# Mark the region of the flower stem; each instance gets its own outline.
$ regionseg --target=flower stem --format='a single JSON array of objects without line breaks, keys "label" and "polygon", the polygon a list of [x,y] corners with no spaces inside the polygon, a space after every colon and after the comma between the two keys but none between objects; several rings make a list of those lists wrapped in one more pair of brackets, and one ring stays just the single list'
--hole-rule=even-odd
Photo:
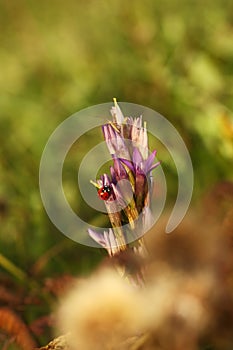
[{"label": "flower stem", "polygon": [[3,255],[0,252],[0,266],[1,266],[10,273],[14,276],[19,280],[22,282],[26,280],[27,280],[27,276],[25,272],[19,268],[11,261]]}]

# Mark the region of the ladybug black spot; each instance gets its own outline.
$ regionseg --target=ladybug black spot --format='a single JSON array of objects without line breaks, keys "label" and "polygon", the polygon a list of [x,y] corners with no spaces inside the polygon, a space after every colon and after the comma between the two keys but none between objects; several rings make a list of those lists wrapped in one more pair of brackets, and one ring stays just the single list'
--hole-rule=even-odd
[{"label": "ladybug black spot", "polygon": [[112,191],[110,186],[104,185],[106,186],[101,187],[98,191],[98,196],[99,194],[100,199],[104,200],[108,200],[110,196]]}]

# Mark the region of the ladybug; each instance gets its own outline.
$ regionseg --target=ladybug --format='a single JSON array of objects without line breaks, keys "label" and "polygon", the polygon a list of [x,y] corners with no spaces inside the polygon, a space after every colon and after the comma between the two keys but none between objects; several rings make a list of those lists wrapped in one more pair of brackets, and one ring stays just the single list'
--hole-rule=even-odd
[{"label": "ladybug", "polygon": [[101,187],[98,191],[98,195],[100,199],[104,200],[108,200],[110,196],[112,191],[110,186],[104,185],[106,186]]}]

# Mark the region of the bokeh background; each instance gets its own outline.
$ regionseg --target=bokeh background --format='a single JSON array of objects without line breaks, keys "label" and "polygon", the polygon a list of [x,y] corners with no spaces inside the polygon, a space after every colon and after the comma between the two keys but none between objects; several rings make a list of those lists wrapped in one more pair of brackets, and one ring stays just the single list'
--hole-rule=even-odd
[{"label": "bokeh background", "polygon": [[[0,136],[1,140],[0,167],[0,302],[18,313],[27,325],[38,343],[44,344],[51,336],[46,316],[50,313],[56,293],[70,275],[86,276],[102,258],[104,253],[96,249],[80,246],[64,237],[50,222],[43,208],[39,193],[38,176],[40,158],[47,140],[55,128],[70,115],[88,106],[111,101],[114,96],[120,101],[131,102],[147,106],[159,112],[172,122],[182,136],[189,150],[193,163],[195,179],[194,202],[217,182],[233,179],[233,75],[233,2],[226,0],[187,1],[183,0],[168,1],[136,0],[132,2],[122,1],[42,0],[38,2],[31,0],[0,0]],[[95,143],[94,139],[87,136],[80,148],[75,147],[68,159],[65,177],[65,187],[71,202],[87,216],[86,209],[77,193],[76,166],[85,151],[85,144]],[[171,189],[168,195],[173,201],[177,180],[174,165],[162,148],[159,158],[163,160],[164,167]],[[8,301],[1,296],[8,295]]]}]

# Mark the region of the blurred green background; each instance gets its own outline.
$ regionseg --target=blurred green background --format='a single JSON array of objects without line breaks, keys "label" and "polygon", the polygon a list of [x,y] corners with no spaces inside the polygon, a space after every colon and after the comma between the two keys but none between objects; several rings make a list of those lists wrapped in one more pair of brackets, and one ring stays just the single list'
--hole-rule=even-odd
[{"label": "blurred green background", "polygon": [[[41,203],[38,184],[38,173],[40,158],[47,139],[56,127],[70,115],[88,106],[111,101],[114,96],[120,101],[131,102],[147,106],[159,112],[172,122],[185,140],[192,158],[195,176],[194,199],[217,182],[232,179],[233,139],[233,2],[229,0],[185,1],[168,1],[136,0],[132,2],[123,1],[59,0],[42,1],[22,0],[0,0],[0,130],[1,134],[0,205],[0,252],[8,260],[0,259],[0,271],[2,278],[12,278],[17,285],[28,290],[42,289],[46,278],[67,273],[82,275],[88,273],[103,256],[102,252],[73,243],[64,237],[49,221]],[[84,155],[77,149],[69,157],[66,179],[66,187],[73,203],[80,209],[80,200],[77,194],[74,164]],[[159,157],[163,162],[170,186],[172,200],[177,179],[174,166],[162,148]],[[23,316],[27,323],[49,310],[50,304],[49,300],[43,311],[23,309]]]}]

